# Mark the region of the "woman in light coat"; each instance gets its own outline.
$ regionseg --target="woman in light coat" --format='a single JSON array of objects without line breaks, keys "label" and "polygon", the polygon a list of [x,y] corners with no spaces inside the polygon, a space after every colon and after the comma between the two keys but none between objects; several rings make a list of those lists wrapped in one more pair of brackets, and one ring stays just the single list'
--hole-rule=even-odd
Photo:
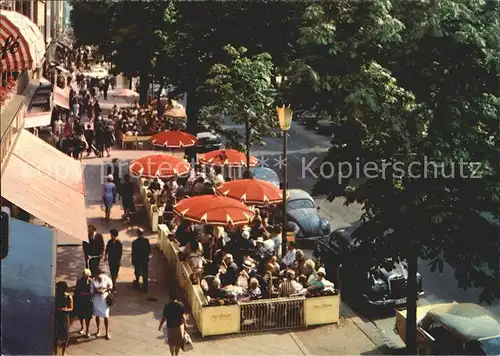
[{"label": "woman in light coat", "polygon": [[111,292],[113,288],[113,284],[111,278],[101,270],[99,267],[96,271],[96,275],[93,280],[91,286],[91,291],[93,306],[93,313],[96,318],[96,324],[97,328],[96,337],[100,337],[100,317],[104,318],[104,323],[106,335],[106,339],[110,341],[111,337],[109,331],[109,318],[110,306],[108,305],[107,298]]}]

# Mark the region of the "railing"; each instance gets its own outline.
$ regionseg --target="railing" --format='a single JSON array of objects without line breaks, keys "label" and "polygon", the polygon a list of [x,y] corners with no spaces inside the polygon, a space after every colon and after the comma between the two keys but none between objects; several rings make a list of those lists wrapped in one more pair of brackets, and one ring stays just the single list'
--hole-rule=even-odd
[{"label": "railing", "polygon": [[285,298],[258,300],[249,302],[240,302],[241,324],[241,328],[240,332],[256,332],[260,331],[293,328],[305,326],[304,321],[304,297],[297,297],[293,298]]}]

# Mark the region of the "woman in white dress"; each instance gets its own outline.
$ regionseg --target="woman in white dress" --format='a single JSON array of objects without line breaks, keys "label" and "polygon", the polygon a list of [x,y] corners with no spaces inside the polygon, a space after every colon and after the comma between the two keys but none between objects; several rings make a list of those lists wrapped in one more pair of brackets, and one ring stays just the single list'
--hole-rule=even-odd
[{"label": "woman in white dress", "polygon": [[100,317],[104,318],[104,323],[106,335],[106,339],[110,341],[111,337],[109,331],[109,310],[110,308],[106,300],[113,287],[113,284],[111,278],[99,268],[96,271],[96,275],[93,280],[91,286],[91,291],[93,306],[93,313],[96,318],[97,332],[95,337],[100,337]]}]

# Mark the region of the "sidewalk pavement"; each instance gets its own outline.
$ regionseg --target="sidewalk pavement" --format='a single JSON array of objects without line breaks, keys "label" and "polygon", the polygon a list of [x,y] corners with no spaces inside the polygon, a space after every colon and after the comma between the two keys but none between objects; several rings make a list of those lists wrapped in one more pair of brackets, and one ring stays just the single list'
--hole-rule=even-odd
[{"label": "sidewalk pavement", "polygon": [[[134,159],[152,153],[147,151],[130,151],[114,149],[111,158],[83,158],[86,193],[87,219],[89,224],[94,224],[99,232],[103,234],[106,242],[109,238],[109,229],[116,228],[119,232],[119,238],[124,246],[122,265],[117,283],[117,303],[111,307],[110,330],[112,339],[108,341],[103,337],[86,339],[78,334],[79,322],[75,321],[71,327],[71,340],[68,352],[72,355],[168,355],[168,348],[164,342],[162,333],[157,330],[164,305],[168,300],[168,288],[176,288],[176,284],[171,273],[168,269],[165,257],[154,244],[150,265],[149,282],[149,292],[145,294],[134,289],[132,284],[134,277],[130,259],[131,253],[131,244],[136,235],[136,226],[130,226],[121,220],[123,212],[118,200],[111,213],[111,220],[108,224],[102,220],[104,214],[100,207],[102,186],[103,164],[116,157],[122,160]],[[194,341],[194,349],[188,353],[194,355],[336,355],[382,354],[375,344],[346,316],[338,325],[334,325],[260,333],[201,338],[191,317],[188,330]],[[57,258],[57,281],[63,280],[73,287],[84,268],[84,258],[81,246],[59,246]],[[146,214],[140,203],[136,201],[139,225],[144,228],[153,245],[156,241],[156,235],[150,231]],[[91,324],[91,334],[97,332],[94,319]]]}]

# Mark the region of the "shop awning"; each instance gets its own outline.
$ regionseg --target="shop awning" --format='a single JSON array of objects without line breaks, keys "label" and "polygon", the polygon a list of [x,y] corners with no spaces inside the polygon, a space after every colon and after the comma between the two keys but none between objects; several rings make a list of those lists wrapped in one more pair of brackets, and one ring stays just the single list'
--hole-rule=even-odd
[{"label": "shop awning", "polygon": [[24,128],[26,129],[30,128],[41,127],[50,125],[52,113],[51,111],[44,111],[46,112],[27,113],[25,116],[25,121]]},{"label": "shop awning", "polygon": [[12,203],[55,228],[80,240],[87,240],[87,231],[84,186],[81,163],[64,154],[27,131],[22,130],[9,158],[2,170],[1,185],[1,195]]},{"label": "shop awning", "polygon": [[45,49],[44,36],[36,25],[27,17],[17,12],[12,11],[2,10],[0,13],[0,43],[5,49],[1,57],[1,71],[11,72],[37,68],[43,61],[45,53]]},{"label": "shop awning", "polygon": [[65,109],[70,110],[69,103],[69,88],[62,89],[56,86],[54,86],[54,104]]}]

